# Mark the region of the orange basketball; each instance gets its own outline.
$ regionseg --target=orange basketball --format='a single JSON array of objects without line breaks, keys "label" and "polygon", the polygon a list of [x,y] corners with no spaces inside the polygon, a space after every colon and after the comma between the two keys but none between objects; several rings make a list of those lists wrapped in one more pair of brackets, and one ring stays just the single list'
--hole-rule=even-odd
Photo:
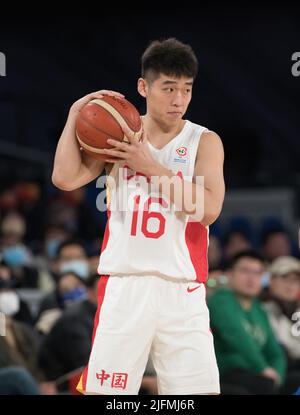
[{"label": "orange basketball", "polygon": [[107,143],[107,139],[111,138],[120,141],[127,140],[122,130],[121,126],[126,125],[140,138],[142,130],[140,115],[135,106],[125,99],[109,96],[105,96],[100,99],[94,99],[84,106],[81,110],[76,121],[76,135],[82,149],[93,158],[100,159],[111,158],[110,156],[104,155],[99,153],[99,149],[110,148],[114,147]]}]

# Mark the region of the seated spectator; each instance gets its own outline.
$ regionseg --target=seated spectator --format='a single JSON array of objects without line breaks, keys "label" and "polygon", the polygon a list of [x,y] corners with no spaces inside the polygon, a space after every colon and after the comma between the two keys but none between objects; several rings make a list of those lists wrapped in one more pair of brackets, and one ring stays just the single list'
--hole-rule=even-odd
[{"label": "seated spectator", "polygon": [[26,225],[22,216],[15,212],[9,212],[4,218],[1,225],[1,232],[0,249],[2,253],[2,256],[6,263],[11,269],[13,274],[16,279],[17,288],[38,288],[38,272],[35,266],[33,255],[27,246],[22,242],[26,232]]},{"label": "seated spectator", "polygon": [[289,256],[282,256],[273,261],[269,269],[269,287],[267,295],[264,301],[264,306],[268,313],[271,325],[277,338],[284,348],[288,359],[287,378],[285,386],[286,393],[290,394],[294,392],[300,384],[300,337],[298,332],[294,329],[296,321],[300,316],[300,306],[298,298],[300,291],[300,261],[293,257]]},{"label": "seated spectator", "polygon": [[222,248],[220,240],[217,236],[213,235],[209,235],[209,239],[208,254],[209,269],[216,269],[220,267],[222,260]]},{"label": "seated spectator", "polygon": [[262,255],[265,257],[268,262],[271,262],[278,257],[283,256],[290,256],[292,248],[290,238],[287,231],[283,228],[275,228],[266,230],[262,235],[261,248]]},{"label": "seated spectator", "polygon": [[247,251],[237,254],[231,261],[229,277],[229,288],[220,288],[208,298],[208,305],[210,312],[210,318],[212,330],[214,336],[215,348],[220,374],[221,392],[225,394],[270,394],[277,393],[280,385],[284,382],[286,362],[284,354],[275,337],[268,320],[267,314],[257,300],[261,287],[261,279],[264,272],[264,261],[261,256],[251,251]]},{"label": "seated spectator", "polygon": [[[64,378],[71,377],[76,370],[85,367],[88,362],[90,353],[95,314],[97,307],[97,290],[99,278],[99,274],[92,274],[85,282],[87,289],[87,299],[72,305],[65,310],[62,315],[57,321],[50,332],[45,338],[39,352],[39,362],[48,380],[59,382]],[[151,360],[149,358],[141,386],[141,394],[157,394],[157,387],[156,374]]]},{"label": "seated spectator", "polygon": [[5,261],[0,260],[0,290],[7,289],[11,290],[11,292],[14,298],[13,303],[15,308],[14,312],[11,316],[16,320],[33,326],[33,318],[30,309],[25,301],[22,300],[17,293],[14,288],[16,284],[16,282],[12,275],[11,269],[6,265]]},{"label": "seated spectator", "polygon": [[47,296],[48,302],[44,301],[44,308],[40,313],[35,326],[39,333],[44,335],[49,333],[56,322],[61,316],[63,312],[63,310],[72,304],[84,300],[86,297],[86,290],[85,281],[74,272],[64,272],[60,277],[57,286],[57,288],[53,294],[53,297]]},{"label": "seated spectator", "polygon": [[57,391],[52,383],[45,382],[45,378],[43,373],[38,366],[37,357],[37,338],[30,326],[20,322],[15,321],[12,316],[16,313],[19,303],[18,297],[11,288],[4,287],[6,288],[0,288],[0,312],[5,315],[4,323],[5,325],[4,331],[5,335],[0,336],[0,369],[15,366],[25,369],[35,380],[39,385],[40,390],[44,393],[54,394]]},{"label": "seated spectator", "polygon": [[39,355],[40,364],[49,380],[56,380],[68,373],[85,366],[88,361],[90,352],[95,313],[97,308],[97,285],[100,275],[94,274],[84,281],[87,288],[87,298],[70,306],[66,309],[45,338],[41,347]]},{"label": "seated spectator", "polygon": [[61,275],[66,272],[74,272],[78,276],[84,279],[88,277],[90,273],[90,270],[87,255],[83,246],[80,242],[74,239],[70,239],[61,243],[58,248],[56,257],[55,266],[53,264],[53,272],[55,273],[56,283],[55,289],[48,293],[42,301],[39,310],[37,319],[39,319],[41,315],[45,310],[63,308],[59,300],[59,292],[57,284]]},{"label": "seated spectator", "polygon": [[251,242],[247,235],[241,230],[232,230],[225,235],[223,243],[224,249],[224,266],[227,267],[233,257],[239,253],[251,249]]}]

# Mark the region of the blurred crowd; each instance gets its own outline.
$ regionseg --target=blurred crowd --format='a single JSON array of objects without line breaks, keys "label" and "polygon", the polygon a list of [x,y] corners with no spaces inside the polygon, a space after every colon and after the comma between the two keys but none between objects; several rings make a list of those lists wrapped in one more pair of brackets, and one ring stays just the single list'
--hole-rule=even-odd
[{"label": "blurred crowd", "polygon": [[[33,182],[19,182],[0,192],[0,394],[76,394],[75,388],[83,367],[87,364],[91,345],[94,319],[97,306],[97,285],[99,278],[97,269],[102,239],[103,225],[88,202],[84,189],[68,192],[52,190],[45,195],[38,184]],[[223,394],[294,394],[300,386],[300,265],[298,244],[290,236],[288,229],[277,218],[266,218],[258,232],[246,218],[233,218],[225,230],[217,223],[210,228],[208,256],[210,270],[207,285],[207,304],[210,311],[211,324],[220,374],[221,390]],[[140,394],[157,394],[155,372],[150,358],[141,385]]]}]

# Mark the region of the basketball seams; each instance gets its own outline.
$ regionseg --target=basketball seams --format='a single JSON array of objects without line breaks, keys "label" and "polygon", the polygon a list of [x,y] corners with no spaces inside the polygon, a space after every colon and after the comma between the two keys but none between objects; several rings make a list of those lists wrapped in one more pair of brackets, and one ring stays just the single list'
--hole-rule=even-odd
[{"label": "basketball seams", "polygon": [[[140,128],[138,131],[135,131],[131,126],[131,125],[136,123],[132,122],[131,121],[126,114],[126,111],[130,110],[131,111],[135,111],[136,109],[131,102],[130,102],[126,100],[120,100],[116,99],[113,97],[105,97],[101,99],[102,103],[103,101],[113,108],[123,119],[126,123],[127,125],[133,132],[138,133],[140,132]],[[111,98],[115,101],[121,106],[123,105],[123,107],[124,113],[121,112],[116,108],[108,101],[104,98],[110,99]],[[140,116],[139,118],[139,123],[140,121]],[[123,104],[123,101],[125,101],[124,104]]]},{"label": "basketball seams", "polygon": [[90,102],[93,103],[94,103],[100,106],[111,114],[115,119],[117,123],[122,126],[122,125],[126,124],[126,125],[133,133],[138,135],[141,133],[142,127],[142,125],[139,131],[135,131],[129,126],[128,122],[124,116],[115,108],[112,105],[105,101],[101,99],[95,99]]},{"label": "basketball seams", "polygon": [[[95,147],[89,145],[82,141],[79,137],[76,131],[76,136],[79,142],[80,146],[87,150],[88,150],[94,153],[101,154],[102,149],[99,149]],[[104,154],[103,157],[105,156]]]},{"label": "basketball seams", "polygon": [[[142,131],[142,124],[137,111],[133,105],[129,101],[125,100],[128,105],[122,106],[118,100],[110,103],[110,100],[106,101],[103,97],[103,99],[94,99],[89,102],[84,111],[79,112],[76,124],[76,137],[80,145],[86,152],[92,156],[95,155],[95,158],[104,158],[104,154],[100,151],[104,148],[114,148],[111,146],[107,146],[106,141],[108,137],[116,140],[129,142],[128,138],[122,130],[128,128],[136,138],[140,138]],[[127,111],[132,112],[133,109],[135,111],[128,123]],[[136,130],[131,128],[131,124],[135,128],[141,127],[137,132]],[[137,117],[140,122],[138,126]],[[107,130],[112,131],[109,134]],[[125,113],[122,114],[123,109]]]}]

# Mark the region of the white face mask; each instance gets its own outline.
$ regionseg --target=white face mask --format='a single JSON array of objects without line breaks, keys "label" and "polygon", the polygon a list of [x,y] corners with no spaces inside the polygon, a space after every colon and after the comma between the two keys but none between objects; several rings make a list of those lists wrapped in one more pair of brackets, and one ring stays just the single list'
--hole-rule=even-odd
[{"label": "white face mask", "polygon": [[6,291],[0,293],[0,311],[6,315],[11,316],[17,313],[20,309],[20,299],[17,294],[13,291]]},{"label": "white face mask", "polygon": [[65,261],[60,267],[60,272],[62,273],[69,272],[73,272],[77,274],[80,278],[85,279],[89,276],[89,265],[87,261],[83,260],[72,260],[68,261]]}]

